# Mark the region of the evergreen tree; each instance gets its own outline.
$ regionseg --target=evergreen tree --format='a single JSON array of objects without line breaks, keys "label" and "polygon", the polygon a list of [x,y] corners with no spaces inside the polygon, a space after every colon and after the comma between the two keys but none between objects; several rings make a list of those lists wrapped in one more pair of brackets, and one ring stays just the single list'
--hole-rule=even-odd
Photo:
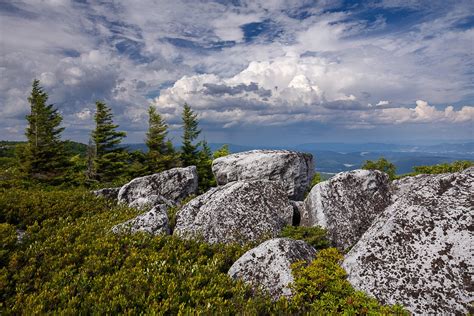
[{"label": "evergreen tree", "polygon": [[200,192],[203,193],[207,191],[211,187],[216,185],[216,181],[212,172],[212,163],[213,157],[212,152],[206,141],[201,141],[202,148],[198,154],[197,169],[199,181],[198,187]]},{"label": "evergreen tree", "polygon": [[113,123],[113,116],[110,108],[103,102],[97,101],[95,117],[96,127],[92,134],[92,138],[94,142],[95,146],[94,171],[95,179],[104,182],[109,182],[122,175],[126,164],[127,154],[125,148],[119,146],[126,133],[122,131],[115,131],[119,126]]},{"label": "evergreen tree", "polygon": [[168,126],[154,107],[150,106],[148,111],[149,117],[149,129],[146,135],[146,144],[148,148],[147,159],[147,163],[148,171],[154,173],[163,171],[172,168],[177,165],[177,159],[173,145],[170,140],[166,140]]},{"label": "evergreen tree", "polygon": [[182,114],[183,128],[182,144],[181,153],[181,160],[184,166],[196,165],[199,159],[198,154],[198,144],[193,144],[193,142],[199,135],[201,131],[198,129],[198,125],[197,114],[195,114],[187,103],[185,103]]},{"label": "evergreen tree", "polygon": [[22,171],[30,178],[49,181],[58,181],[65,173],[69,165],[68,159],[63,141],[61,141],[61,134],[65,128],[61,127],[62,117],[52,104],[47,105],[48,95],[42,90],[39,80],[33,80],[31,96],[28,99],[31,109],[30,114],[26,116],[28,122],[28,126],[26,130],[27,143],[20,154],[20,162]]}]

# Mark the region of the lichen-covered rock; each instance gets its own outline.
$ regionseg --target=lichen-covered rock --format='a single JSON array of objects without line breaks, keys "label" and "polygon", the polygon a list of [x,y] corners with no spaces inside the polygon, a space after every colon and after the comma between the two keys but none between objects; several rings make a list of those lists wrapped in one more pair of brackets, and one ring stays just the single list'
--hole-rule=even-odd
[{"label": "lichen-covered rock", "polygon": [[473,275],[474,259],[474,172],[464,172],[451,174],[433,175],[421,175],[394,182],[397,188],[394,201],[378,218],[346,256],[343,266],[348,273],[348,279],[353,286],[374,296],[382,302],[388,304],[401,303],[414,314],[430,314],[434,315],[453,314],[464,314],[474,312],[470,302],[474,301]]},{"label": "lichen-covered rock", "polygon": [[208,243],[243,243],[258,240],[265,237],[271,238],[277,236],[281,229],[292,222],[293,209],[280,182],[260,180],[258,181],[244,181],[232,182],[224,186],[216,187],[190,201],[177,214],[177,219],[174,234],[184,238],[201,238]]},{"label": "lichen-covered rock", "polygon": [[374,220],[391,202],[391,187],[389,178],[386,174],[376,170],[355,170],[340,173],[328,180],[314,186],[305,200],[301,216],[301,226],[320,226],[328,230],[328,239],[338,248],[344,250],[354,245],[370,226]]},{"label": "lichen-covered rock", "polygon": [[159,196],[166,200],[170,201],[175,204],[188,196],[196,193],[198,184],[198,177],[195,165],[184,168],[175,168],[151,175],[133,179],[133,180],[122,187],[118,194],[118,199],[119,203],[129,204],[140,198],[146,198],[151,195]]},{"label": "lichen-covered rock", "polygon": [[140,197],[132,201],[128,206],[131,207],[144,210],[148,210],[154,207],[154,206],[162,204],[162,205],[166,205],[167,207],[171,207],[175,205],[172,201],[168,200],[163,197],[159,195],[150,195],[145,197]]},{"label": "lichen-covered rock", "polygon": [[282,296],[291,297],[291,290],[288,286],[294,281],[291,269],[291,264],[301,260],[309,262],[314,259],[316,253],[315,249],[303,241],[286,238],[276,238],[267,241],[248,251],[243,255],[233,264],[227,274],[234,279],[241,279],[245,282],[250,284],[255,288],[260,287],[268,292],[275,300]]},{"label": "lichen-covered rock", "polygon": [[98,197],[103,197],[107,199],[116,200],[117,200],[119,191],[120,191],[121,187],[116,187],[112,188],[105,188],[93,191],[91,192]]},{"label": "lichen-covered rock", "polygon": [[114,226],[111,230],[115,233],[120,233],[131,234],[139,232],[145,232],[149,233],[153,235],[161,235],[170,233],[168,218],[167,213],[167,207],[164,205],[157,205],[150,210],[132,219],[120,224]]},{"label": "lichen-covered rock", "polygon": [[223,185],[233,181],[246,180],[265,180],[281,181],[285,188],[290,199],[297,200],[302,200],[311,182],[314,172],[313,156],[310,154],[284,150],[253,150],[250,151],[238,153],[215,159],[212,164],[212,169],[218,184]]}]

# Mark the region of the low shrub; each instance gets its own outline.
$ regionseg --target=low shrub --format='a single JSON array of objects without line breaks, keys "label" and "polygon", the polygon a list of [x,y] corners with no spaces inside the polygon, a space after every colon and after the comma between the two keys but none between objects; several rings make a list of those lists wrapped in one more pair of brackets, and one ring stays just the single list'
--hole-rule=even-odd
[{"label": "low shrub", "polygon": [[281,233],[281,237],[286,237],[298,240],[303,240],[316,249],[322,249],[330,247],[330,243],[326,237],[327,231],[319,226],[312,227],[292,226],[286,226]]},{"label": "low shrub", "polygon": [[[295,299],[274,302],[263,292],[254,292],[246,285],[227,276],[228,268],[251,246],[227,245],[212,245],[196,241],[182,240],[172,236],[153,236],[143,233],[132,235],[116,235],[110,232],[113,226],[135,216],[141,212],[94,196],[86,191],[77,190],[50,192],[38,190],[11,190],[0,196],[0,207],[2,221],[9,221],[0,225],[0,238],[2,245],[0,273],[0,315],[17,314],[140,314],[144,313],[175,314],[302,314],[316,309],[319,301],[330,306],[318,309],[324,311],[332,311],[334,305],[340,309],[342,297],[349,293],[354,300],[365,306],[371,301],[362,300],[345,282],[343,291],[335,285],[319,289],[315,286],[304,287],[304,279],[312,279],[315,274],[311,264],[306,271],[297,266],[295,270]],[[326,277],[338,281],[341,273],[335,266],[320,273],[327,273]],[[20,243],[16,238],[16,227],[26,227],[26,232]],[[327,260],[327,256],[321,256],[318,262]]]},{"label": "low shrub", "polygon": [[408,315],[401,306],[397,305],[393,306],[383,306],[374,299],[361,292],[355,290],[347,280],[347,275],[344,269],[340,265],[343,259],[342,255],[336,248],[329,248],[319,251],[316,258],[309,265],[304,262],[297,262],[292,265],[294,280],[292,287],[295,294],[292,303],[311,314],[332,315],[337,314],[352,315],[379,314],[386,315],[390,314],[401,315]]}]

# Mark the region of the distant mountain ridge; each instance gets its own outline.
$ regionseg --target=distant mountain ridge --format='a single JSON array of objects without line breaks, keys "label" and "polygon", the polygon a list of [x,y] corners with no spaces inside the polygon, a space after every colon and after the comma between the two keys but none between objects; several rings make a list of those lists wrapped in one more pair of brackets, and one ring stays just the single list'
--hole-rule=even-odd
[{"label": "distant mountain ridge", "polygon": [[[414,166],[448,163],[458,160],[474,160],[474,142],[452,143],[443,143],[432,145],[412,145],[377,143],[361,143],[357,144],[341,143],[308,143],[291,146],[254,146],[248,145],[228,144],[230,151],[234,153],[257,149],[282,149],[293,150],[311,153],[315,158],[316,171],[329,174],[356,169],[361,167],[366,160],[376,160],[382,156],[392,162],[396,165],[398,174],[409,173]],[[16,142],[0,141],[0,156],[13,156],[13,150],[15,145],[23,142]],[[87,145],[77,142],[69,141],[67,143],[69,149],[76,154],[85,155],[87,149]],[[148,151],[145,143],[131,143],[122,145],[130,151],[139,150],[144,152]],[[210,143],[209,146],[214,151],[221,147],[226,143]]]}]

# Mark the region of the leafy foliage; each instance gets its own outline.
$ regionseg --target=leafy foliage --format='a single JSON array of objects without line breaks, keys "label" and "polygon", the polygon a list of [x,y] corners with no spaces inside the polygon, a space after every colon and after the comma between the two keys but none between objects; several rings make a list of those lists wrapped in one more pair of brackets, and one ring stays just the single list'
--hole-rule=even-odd
[{"label": "leafy foliage", "polygon": [[401,306],[397,306],[390,307],[381,305],[374,299],[369,297],[361,292],[355,291],[347,280],[347,275],[343,268],[339,265],[342,261],[343,257],[336,248],[328,248],[320,251],[315,259],[308,265],[303,262],[298,262],[292,265],[294,278],[293,289],[295,293],[293,303],[302,309],[310,312],[310,314],[343,314],[345,315],[386,314],[408,315]]},{"label": "leafy foliage", "polygon": [[[212,245],[194,241],[181,240],[172,236],[153,237],[147,234],[117,235],[110,232],[112,226],[135,216],[140,212],[94,196],[83,190],[53,191],[12,189],[0,193],[1,222],[7,222],[0,225],[0,239],[2,244],[0,274],[0,314],[139,314],[143,313],[178,314],[303,314],[316,310],[332,312],[336,305],[347,311],[354,305],[357,311],[389,311],[366,297],[356,293],[345,283],[341,286],[343,272],[336,268],[336,260],[326,264],[322,272],[320,267],[329,257],[323,254],[315,267],[307,270],[296,269],[295,299],[274,302],[261,291],[255,292],[241,282],[233,280],[226,275],[233,262],[247,250],[249,246],[229,245]],[[21,242],[17,242],[15,228],[12,224],[27,229]],[[305,288],[305,280],[325,281],[326,287],[315,285]],[[342,298],[347,292],[355,303],[350,304]]]},{"label": "leafy foliage", "polygon": [[459,172],[472,166],[474,166],[474,161],[461,160],[459,161],[455,161],[449,164],[448,163],[440,164],[429,166],[417,166],[413,167],[413,175],[420,174],[437,174],[448,173]]},{"label": "leafy foliage", "polygon": [[28,178],[47,182],[56,181],[64,174],[65,170],[68,166],[68,161],[64,144],[61,140],[61,134],[65,128],[59,126],[62,121],[62,117],[52,104],[47,105],[48,95],[41,87],[39,81],[35,79],[33,82],[31,95],[28,99],[31,111],[26,117],[28,124],[26,131],[27,143],[21,146],[20,155],[20,160],[21,170],[25,173]]},{"label": "leafy foliage", "polygon": [[126,132],[116,131],[117,125],[113,123],[113,115],[110,108],[103,102],[97,101],[96,106],[95,121],[96,125],[95,129],[92,133],[92,137],[95,147],[94,168],[94,173],[93,178],[102,182],[108,182],[113,180],[118,176],[123,173],[126,163],[127,153],[124,148],[119,146],[122,140],[126,136]]},{"label": "leafy foliage", "polygon": [[231,154],[228,144],[224,144],[221,148],[217,149],[213,154],[213,158],[216,159],[222,157],[227,156]]},{"label": "leafy foliage", "polygon": [[396,177],[396,166],[385,158],[381,157],[376,161],[367,160],[363,166],[362,165],[362,169],[371,170],[378,170],[383,172],[387,174],[391,180],[395,179]]},{"label": "leafy foliage", "polygon": [[330,247],[330,242],[327,240],[326,235],[327,234],[326,230],[318,226],[313,227],[293,226],[287,226],[281,231],[281,236],[298,240],[302,240],[312,246],[316,249],[324,249]]}]

